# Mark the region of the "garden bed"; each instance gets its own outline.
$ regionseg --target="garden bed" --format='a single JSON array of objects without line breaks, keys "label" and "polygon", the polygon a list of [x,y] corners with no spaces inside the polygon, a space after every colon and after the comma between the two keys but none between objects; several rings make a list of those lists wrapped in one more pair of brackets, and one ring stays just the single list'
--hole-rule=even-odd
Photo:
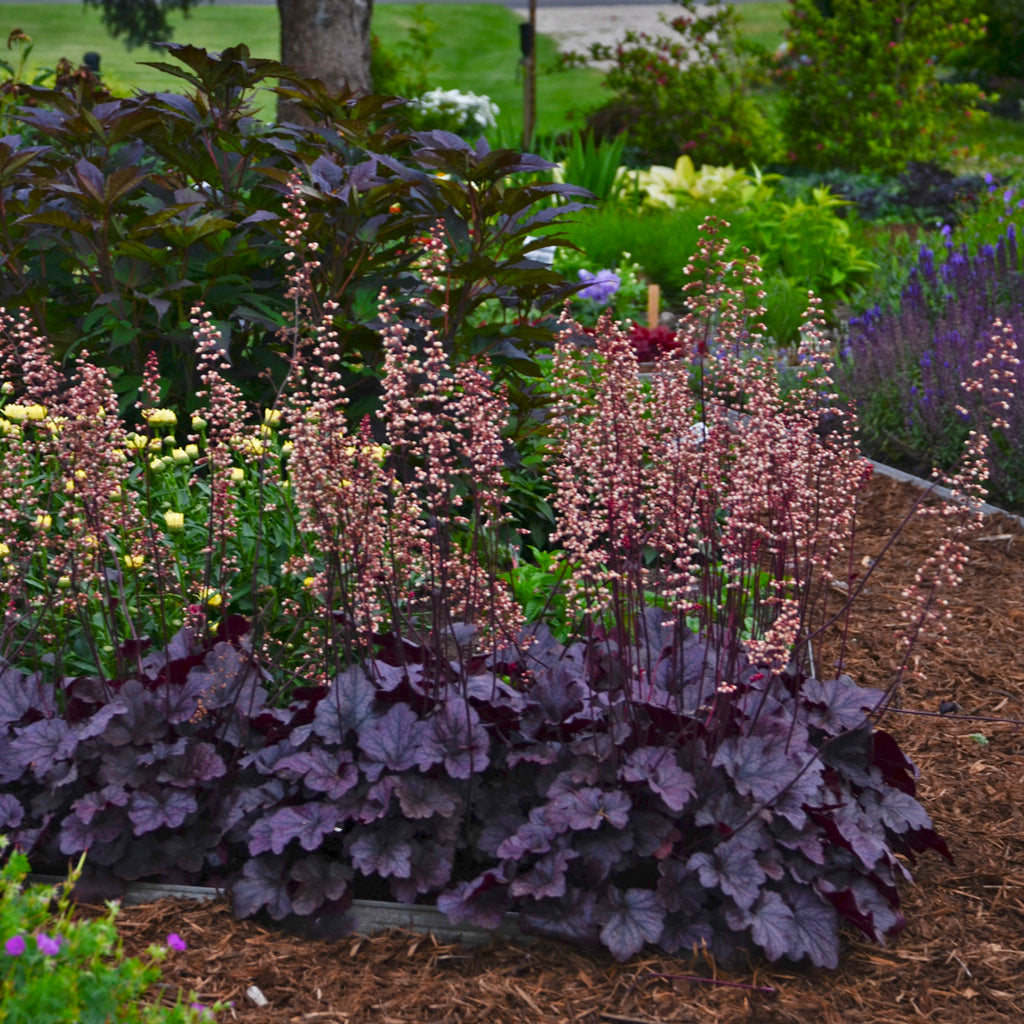
[{"label": "garden bed", "polygon": [[[1024,925],[1024,814],[1020,792],[1024,735],[1018,723],[986,719],[1024,719],[1024,670],[1020,658],[1024,532],[1018,521],[998,515],[987,518],[960,589],[950,596],[949,646],[939,649],[920,647],[890,729],[921,770],[920,798],[950,845],[955,863],[928,854],[916,869],[917,884],[903,888],[906,929],[885,948],[848,936],[838,971],[755,964],[728,973],[710,963],[660,955],[640,956],[622,964],[560,944],[499,942],[478,950],[403,931],[324,942],[234,918],[225,899],[203,904],[171,900],[124,908],[118,920],[128,953],[138,954],[173,930],[189,943],[189,951],[164,963],[165,984],[195,989],[204,1002],[234,1000],[232,1019],[252,1024],[287,1022],[519,1023],[678,1022],[796,1022],[898,1024],[913,1020],[1007,1022],[1024,1019],[1019,979],[1024,955],[1019,941]],[[845,665],[860,683],[885,686],[900,658],[893,631],[898,624],[902,589],[915,568],[934,550],[939,522],[930,517],[914,522],[872,579],[857,607]],[[913,486],[876,475],[861,508],[855,558],[875,555],[908,505]],[[955,701],[963,710],[939,717],[940,704]],[[254,985],[268,1002],[260,1008],[246,992]],[[728,985],[685,980],[695,975],[714,977]]]}]

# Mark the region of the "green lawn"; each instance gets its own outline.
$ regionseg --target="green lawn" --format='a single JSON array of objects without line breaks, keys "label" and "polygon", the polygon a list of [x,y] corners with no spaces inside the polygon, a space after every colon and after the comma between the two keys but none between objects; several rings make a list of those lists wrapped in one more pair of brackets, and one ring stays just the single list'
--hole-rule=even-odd
[{"label": "green lawn", "polygon": [[[521,127],[523,86],[519,61],[518,16],[500,5],[483,4],[431,4],[425,11],[438,26],[434,40],[432,85],[487,94],[500,106],[503,125]],[[177,88],[174,79],[139,63],[167,58],[153,50],[127,50],[122,42],[111,38],[100,23],[98,11],[75,4],[2,4],[1,39],[17,27],[34,40],[30,61],[35,68],[53,67],[62,55],[78,63],[89,49],[101,53],[103,75],[115,92]],[[198,6],[188,18],[174,17],[174,40],[216,50],[244,41],[255,57],[279,58],[279,32],[276,6],[213,5]],[[538,130],[554,132],[566,126],[575,114],[601,98],[600,73],[589,70],[550,72],[557,53],[553,40],[543,37],[538,44]],[[393,49],[406,40],[416,8],[408,5],[378,5],[374,11],[373,30],[386,48]],[[17,54],[0,50],[0,57],[12,61]]]}]

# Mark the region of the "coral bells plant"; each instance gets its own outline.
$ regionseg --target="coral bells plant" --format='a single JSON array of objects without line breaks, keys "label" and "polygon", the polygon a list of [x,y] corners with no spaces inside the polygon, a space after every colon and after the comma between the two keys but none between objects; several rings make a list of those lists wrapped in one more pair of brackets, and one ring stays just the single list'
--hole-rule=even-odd
[{"label": "coral bells plant", "polygon": [[[805,322],[796,385],[783,395],[772,358],[762,352],[757,264],[725,260],[721,228],[710,227],[691,266],[679,347],[700,363],[697,377],[667,359],[644,384],[627,334],[606,318],[587,349],[574,344],[583,329],[567,321],[553,357],[548,462],[561,556],[546,563],[562,641],[546,625],[546,600],[529,622],[513,599],[503,442],[508,403],[485,358],[453,360],[443,338],[445,249],[441,227],[427,241],[409,294],[382,294],[379,319],[386,367],[378,418],[352,421],[337,371],[346,344],[327,307],[315,315],[305,291],[315,261],[293,216],[289,385],[269,411],[238,404],[208,319],[193,315],[205,393],[181,460],[155,377],[144,385],[147,434],[115,433],[97,471],[131,512],[96,524],[96,545],[47,543],[47,530],[67,539],[75,492],[57,486],[76,433],[116,419],[101,400],[73,407],[27,324],[8,331],[7,360],[28,359],[27,385],[8,389],[5,438],[22,490],[5,476],[7,625],[0,654],[0,826],[40,866],[89,850],[86,884],[109,888],[137,878],[224,884],[239,916],[259,914],[335,936],[357,895],[435,902],[453,921],[493,927],[511,910],[526,931],[604,947],[623,960],[652,943],[672,952],[704,944],[723,957],[745,952],[835,966],[844,921],[879,941],[900,926],[897,886],[921,850],[947,850],[915,796],[915,768],[877,723],[896,689],[862,689],[836,666],[814,663],[820,639],[849,617],[824,607],[830,582],[851,583],[843,556],[867,465],[856,452],[853,418],[835,401],[817,306]],[[977,511],[979,440],[949,513],[951,543],[911,583],[907,643],[937,624]],[[48,566],[66,546],[89,563],[99,584],[63,589]],[[65,650],[80,632],[93,636],[72,673]],[[979,367],[980,387],[994,387],[995,364]],[[83,364],[78,379],[106,394]]]}]

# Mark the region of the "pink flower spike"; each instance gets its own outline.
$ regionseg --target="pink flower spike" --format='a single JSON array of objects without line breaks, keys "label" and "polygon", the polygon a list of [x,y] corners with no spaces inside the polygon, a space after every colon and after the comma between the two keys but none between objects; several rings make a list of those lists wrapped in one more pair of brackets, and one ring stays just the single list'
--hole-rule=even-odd
[{"label": "pink flower spike", "polygon": [[52,938],[44,933],[36,934],[36,941],[39,951],[46,956],[56,956],[60,950],[61,940],[59,936]]},{"label": "pink flower spike", "polygon": [[25,952],[26,944],[24,937],[19,934],[5,941],[4,950],[7,955],[14,956],[18,956]]},{"label": "pink flower spike", "polygon": [[187,950],[187,944],[178,933],[171,933],[167,935],[167,944],[170,948],[180,952]]}]

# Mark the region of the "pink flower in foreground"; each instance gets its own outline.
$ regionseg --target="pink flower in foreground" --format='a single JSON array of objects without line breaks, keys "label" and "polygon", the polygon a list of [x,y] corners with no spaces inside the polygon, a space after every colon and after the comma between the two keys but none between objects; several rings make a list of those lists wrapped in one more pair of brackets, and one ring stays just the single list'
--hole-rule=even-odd
[{"label": "pink flower in foreground", "polygon": [[171,933],[167,935],[167,944],[170,948],[180,952],[187,950],[187,944],[178,933]]},{"label": "pink flower in foreground", "polygon": [[19,934],[5,941],[4,950],[6,954],[12,956],[18,956],[24,953],[26,948],[26,943],[24,937]]},{"label": "pink flower in foreground", "polygon": [[54,937],[50,937],[44,933],[36,934],[36,940],[37,946],[40,952],[47,956],[56,956],[60,949],[61,941],[60,936]]}]

